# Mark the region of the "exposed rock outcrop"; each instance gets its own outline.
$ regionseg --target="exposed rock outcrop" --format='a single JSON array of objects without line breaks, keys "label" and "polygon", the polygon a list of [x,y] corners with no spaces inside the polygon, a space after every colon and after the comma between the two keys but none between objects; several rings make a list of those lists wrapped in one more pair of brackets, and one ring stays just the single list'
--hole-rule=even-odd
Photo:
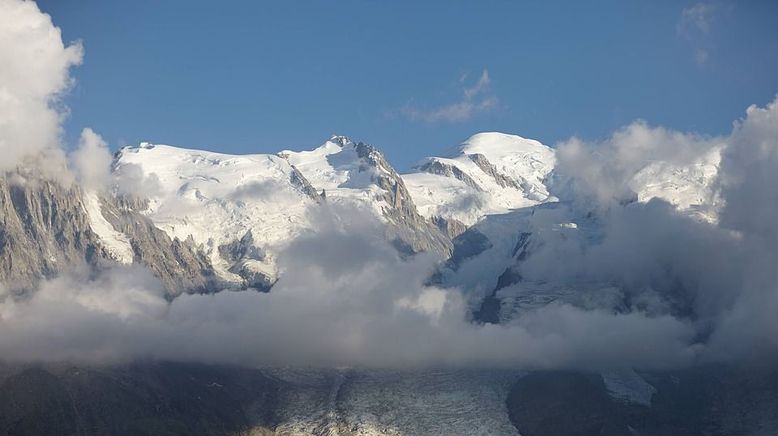
[{"label": "exposed rock outcrop", "polygon": [[308,196],[315,200],[319,200],[320,198],[319,194],[316,190],[299,170],[292,165],[292,171],[290,175],[290,183],[295,186]]},{"label": "exposed rock outcrop", "polygon": [[[59,182],[44,179],[27,172],[17,171],[0,176],[0,283],[11,291],[20,293],[34,289],[40,280],[51,278],[74,268],[98,269],[117,260],[93,229],[84,201],[84,192],[76,185],[64,186]],[[141,200],[128,197],[101,196],[99,201],[101,214],[130,244],[132,252],[131,262],[143,265],[154,273],[172,295],[188,292],[204,292],[215,290],[217,286],[210,263],[191,241],[172,240],[148,219],[133,209]]]},{"label": "exposed rock outcrop", "polygon": [[492,177],[499,186],[503,187],[510,187],[518,190],[522,189],[520,184],[515,180],[503,174],[482,154],[478,153],[469,155],[470,160],[474,162],[482,171]]},{"label": "exposed rock outcrop", "polygon": [[416,168],[419,172],[424,172],[448,177],[452,177],[461,181],[478,191],[483,191],[484,189],[471,177],[466,173],[457,167],[457,166],[444,163],[434,158],[433,158]]},{"label": "exposed rock outcrop", "polygon": [[433,216],[431,219],[432,223],[436,225],[440,230],[452,240],[456,238],[465,232],[469,228],[465,224],[460,221],[453,218],[445,218],[438,216]]},{"label": "exposed rock outcrop", "polygon": [[158,228],[146,217],[131,209],[132,203],[125,203],[121,197],[113,197],[103,196],[101,200],[101,212],[114,229],[128,236],[134,255],[134,262],[148,267],[172,295],[176,295],[185,292],[211,292],[219,289],[220,284],[207,257],[195,245],[191,238],[185,241],[175,238],[171,239],[166,233]]},{"label": "exposed rock outcrop", "polygon": [[397,239],[401,246],[407,247],[410,252],[416,253],[424,251],[435,252],[447,257],[451,252],[453,247],[448,237],[434,224],[419,214],[413,201],[402,179],[377,148],[371,145],[360,142],[354,145],[357,155],[371,168],[375,170],[371,180],[383,190],[382,198],[387,205],[384,209],[384,216],[389,220],[391,225],[387,230],[389,240]]},{"label": "exposed rock outcrop", "polygon": [[75,186],[65,187],[56,182],[42,179],[17,171],[0,176],[0,282],[12,291],[21,292],[31,289],[42,279],[51,278],[68,269],[85,265],[95,266],[100,261],[109,258],[103,249],[96,234],[91,229],[81,201],[81,191]]}]

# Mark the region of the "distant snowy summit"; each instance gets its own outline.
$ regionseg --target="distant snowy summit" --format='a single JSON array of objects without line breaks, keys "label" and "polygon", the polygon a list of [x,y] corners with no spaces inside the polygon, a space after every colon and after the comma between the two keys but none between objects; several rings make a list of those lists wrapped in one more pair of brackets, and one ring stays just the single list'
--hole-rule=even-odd
[{"label": "distant snowy summit", "polygon": [[469,227],[486,215],[502,213],[515,209],[555,200],[550,194],[546,182],[556,163],[554,150],[536,141],[523,138],[519,136],[492,132],[476,134],[442,157],[430,157],[423,160],[415,167],[416,172],[403,176],[420,211],[430,219],[436,216],[457,220]]}]

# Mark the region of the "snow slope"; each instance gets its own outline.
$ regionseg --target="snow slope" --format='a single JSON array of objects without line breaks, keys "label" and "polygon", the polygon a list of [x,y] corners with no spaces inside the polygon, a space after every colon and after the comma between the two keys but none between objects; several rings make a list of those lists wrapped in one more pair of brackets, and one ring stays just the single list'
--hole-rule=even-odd
[{"label": "snow slope", "polygon": [[278,154],[297,168],[319,192],[323,191],[328,203],[338,203],[357,207],[368,206],[379,218],[383,219],[382,204],[374,200],[381,196],[384,191],[372,179],[379,174],[390,175],[389,169],[380,166],[374,167],[364,162],[358,154],[354,143],[346,137],[333,136],[321,146],[313,150],[296,152],[289,150],[282,151]]},{"label": "snow slope", "polygon": [[555,200],[548,192],[545,180],[554,167],[555,157],[553,150],[537,141],[526,139],[519,136],[492,132],[474,135],[453,150],[445,157],[430,157],[417,164],[415,173],[402,175],[420,212],[427,217],[439,216],[448,219],[455,219],[469,226],[485,216]]},{"label": "snow slope", "polygon": [[404,180],[376,147],[362,143],[356,143],[343,136],[334,136],[323,145],[312,151],[293,152],[288,150],[282,151],[279,155],[285,158],[301,172],[321,194],[328,204],[336,204],[346,208],[358,208],[369,211],[379,221],[386,225],[385,237],[394,242],[401,251],[413,253],[423,251],[432,251],[444,256],[450,255],[450,242],[441,230],[420,214]]},{"label": "snow slope", "polygon": [[123,233],[116,230],[108,221],[104,216],[102,211],[99,197],[97,193],[93,191],[86,191],[83,196],[85,210],[88,216],[91,230],[96,234],[110,255],[117,261],[123,264],[129,264],[133,263],[134,253],[128,237]]},{"label": "snow slope", "polygon": [[719,205],[715,196],[714,186],[718,171],[718,166],[721,158],[719,149],[714,149],[690,165],[680,166],[658,161],[647,166],[637,173],[630,183],[630,187],[638,196],[638,201],[645,202],[653,198],[660,198],[674,205],[679,210],[706,221],[713,222],[717,221],[717,209]]},{"label": "snow slope", "polygon": [[[144,143],[137,147],[124,147],[115,158],[114,171],[120,173],[130,166],[138,167],[144,178],[154,181],[155,189],[148,193],[149,207],[143,212],[159,227],[171,236],[184,240],[191,237],[195,243],[202,246],[219,274],[239,282],[236,271],[245,268],[264,274],[271,280],[275,275],[274,254],[295,236],[310,228],[306,209],[317,201],[293,167],[286,160],[274,155],[261,154],[237,156]],[[222,254],[221,247],[244,238],[249,233],[257,251],[236,268]]]}]

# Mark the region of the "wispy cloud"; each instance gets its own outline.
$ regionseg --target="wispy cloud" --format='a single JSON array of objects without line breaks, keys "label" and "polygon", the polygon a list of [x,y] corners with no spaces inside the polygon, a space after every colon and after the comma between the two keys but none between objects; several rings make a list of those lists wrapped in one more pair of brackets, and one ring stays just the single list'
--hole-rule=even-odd
[{"label": "wispy cloud", "polygon": [[701,66],[707,63],[710,55],[709,40],[711,32],[717,20],[730,9],[729,5],[716,1],[705,1],[686,8],[682,9],[680,18],[676,28],[679,35],[688,41],[693,50],[693,59],[697,64]]},{"label": "wispy cloud", "polygon": [[478,114],[491,110],[497,107],[499,102],[498,98],[490,93],[490,89],[491,81],[488,70],[484,69],[476,83],[469,87],[464,85],[468,75],[463,75],[459,82],[463,84],[461,101],[441,106],[428,109],[423,109],[412,105],[408,105],[403,108],[402,112],[405,116],[414,121],[421,121],[433,123],[438,122],[450,122],[452,123],[466,121]]},{"label": "wispy cloud", "polygon": [[691,31],[698,31],[704,33],[709,33],[714,22],[719,9],[720,5],[716,3],[704,3],[698,3],[682,10],[680,22],[678,24],[678,29],[679,33],[687,33]]}]

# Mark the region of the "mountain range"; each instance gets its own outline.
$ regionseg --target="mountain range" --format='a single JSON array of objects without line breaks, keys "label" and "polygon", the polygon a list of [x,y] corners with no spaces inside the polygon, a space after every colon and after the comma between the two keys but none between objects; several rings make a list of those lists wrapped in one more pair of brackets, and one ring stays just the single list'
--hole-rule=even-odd
[{"label": "mountain range", "polygon": [[[41,179],[35,172],[17,168],[0,179],[0,279],[18,293],[77,264],[95,269],[110,263],[145,265],[162,281],[171,296],[241,288],[269,292],[281,273],[276,259],[297,236],[321,231],[322,210],[363,216],[377,236],[387,239],[404,257],[427,251],[444,261],[433,279],[439,284],[472,290],[475,313],[486,321],[509,317],[513,307],[565,293],[548,284],[504,290],[517,283],[519,265],[536,246],[558,237],[586,240],[596,233],[597,224],[584,212],[558,197],[568,188],[555,171],[555,150],[536,141],[501,133],[479,133],[440,157],[425,158],[408,173],[400,174],[377,147],[336,135],[314,150],[296,151],[285,150],[275,154],[231,155],[148,143],[124,147],[115,153],[111,169],[115,184],[109,189],[98,190]],[[658,161],[642,169],[633,180],[634,202],[645,202],[657,197],[698,220],[716,220],[715,203],[711,187],[717,172],[717,154],[682,168]]]},{"label": "mountain range", "polygon": [[[237,291],[273,293],[278,278],[295,274],[282,259],[297,239],[330,231],[359,232],[387,242],[404,259],[431,255],[437,262],[427,281],[430,286],[463,290],[470,323],[506,325],[529,311],[560,303],[623,314],[652,307],[615,281],[580,281],[564,260],[573,252],[585,254],[602,240],[608,212],[588,199],[558,169],[558,150],[533,140],[502,133],[478,133],[439,157],[426,157],[405,174],[396,170],[377,147],[335,135],[313,150],[284,150],[274,154],[232,155],[147,143],[122,148],[113,155],[110,186],[93,186],[44,178],[31,167],[20,167],[0,177],[0,282],[21,300],[44,281],[77,269],[89,274],[118,265],[146,267],[162,284],[171,302],[182,295]],[[761,367],[753,373],[719,367],[673,372],[650,372],[621,368],[588,373],[460,370],[403,372],[350,368],[324,369],[279,368],[257,370],[157,363],[99,368],[56,364],[40,367],[2,366],[0,390],[19,400],[1,402],[0,430],[52,434],[65,427],[91,434],[111,428],[116,432],[215,434],[473,434],[484,429],[506,434],[571,434],[574,428],[588,434],[747,434],[756,428],[777,428],[769,409],[774,402],[775,372]],[[695,222],[717,222],[719,210],[715,187],[720,155],[716,149],[687,165],[655,160],[639,169],[611,204],[668,208]],[[674,283],[655,286],[673,316],[695,318],[694,309]],[[539,275],[537,262],[554,268]],[[213,401],[218,407],[200,407],[201,400]],[[746,405],[756,401],[765,405],[751,411]],[[427,405],[422,409],[408,402],[415,398]],[[38,390],[24,397],[25,388]],[[391,406],[405,411],[390,413]]]}]

